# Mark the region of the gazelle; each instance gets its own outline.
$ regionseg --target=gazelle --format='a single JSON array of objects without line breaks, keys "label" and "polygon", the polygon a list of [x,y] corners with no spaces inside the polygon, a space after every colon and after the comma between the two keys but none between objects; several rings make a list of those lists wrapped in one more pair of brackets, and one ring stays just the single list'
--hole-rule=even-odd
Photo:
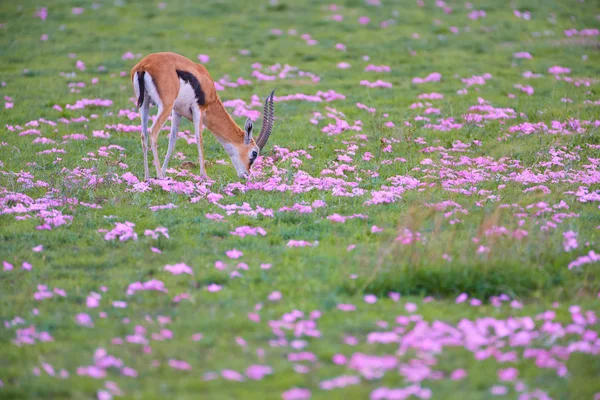
[{"label": "gazelle", "polygon": [[[248,178],[250,168],[269,139],[274,123],[273,91],[265,101],[261,131],[256,141],[253,138],[253,124],[250,118],[246,120],[244,129],[238,127],[226,110],[216,92],[213,80],[205,67],[175,53],[162,52],[149,55],[142,59],[131,71],[131,77],[141,118],[142,130],[141,139],[144,156],[145,179],[149,180],[148,153],[148,123],[150,101],[158,106],[158,116],[150,130],[150,142],[158,178],[163,178],[175,146],[180,121],[182,116],[193,122],[199,155],[200,175],[206,176],[202,143],[202,131],[204,125],[213,133],[229,155],[239,177]],[[173,116],[168,147],[164,162],[161,169],[157,146],[158,136],[169,115]]]}]

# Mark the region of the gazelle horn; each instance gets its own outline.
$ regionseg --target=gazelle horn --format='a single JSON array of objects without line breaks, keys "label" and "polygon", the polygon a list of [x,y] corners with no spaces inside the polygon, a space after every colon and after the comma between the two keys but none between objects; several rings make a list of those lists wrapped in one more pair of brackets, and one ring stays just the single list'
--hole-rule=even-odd
[{"label": "gazelle horn", "polygon": [[274,123],[274,111],[273,98],[275,90],[274,89],[266,99],[263,112],[263,120],[261,130],[258,138],[256,143],[260,148],[262,150],[269,138],[271,134]]}]

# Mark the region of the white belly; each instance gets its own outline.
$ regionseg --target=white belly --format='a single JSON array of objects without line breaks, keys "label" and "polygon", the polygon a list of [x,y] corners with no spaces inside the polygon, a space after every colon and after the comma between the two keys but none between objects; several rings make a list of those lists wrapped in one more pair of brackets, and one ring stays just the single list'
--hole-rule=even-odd
[{"label": "white belly", "polygon": [[190,120],[193,120],[192,109],[198,107],[197,100],[195,96],[195,93],[191,85],[180,79],[180,88],[179,93],[175,101],[174,105],[174,109],[177,113],[186,118]]}]

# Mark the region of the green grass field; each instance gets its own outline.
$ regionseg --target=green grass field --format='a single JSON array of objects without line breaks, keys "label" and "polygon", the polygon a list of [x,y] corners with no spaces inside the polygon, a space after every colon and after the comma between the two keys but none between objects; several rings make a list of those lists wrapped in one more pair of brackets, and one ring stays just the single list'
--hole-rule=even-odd
[{"label": "green grass field", "polygon": [[[349,0],[333,4],[315,1],[113,1],[93,3],[65,0],[44,4],[27,1],[0,4],[0,270],[0,399],[427,399],[600,399],[600,326],[600,255],[600,150],[600,6],[592,0],[439,1]],[[143,183],[143,163],[137,110],[128,73],[142,55],[164,51],[177,52],[195,61],[203,54],[223,101],[242,100],[234,120],[240,123],[272,89],[276,89],[276,128],[248,181],[240,181],[219,142],[205,129],[204,145],[209,181],[200,179],[192,124],[183,120],[167,180]],[[131,223],[120,240],[105,236],[125,222]],[[162,161],[167,147],[167,130],[158,141]],[[261,227],[267,234],[240,236],[231,233],[251,231]]]}]

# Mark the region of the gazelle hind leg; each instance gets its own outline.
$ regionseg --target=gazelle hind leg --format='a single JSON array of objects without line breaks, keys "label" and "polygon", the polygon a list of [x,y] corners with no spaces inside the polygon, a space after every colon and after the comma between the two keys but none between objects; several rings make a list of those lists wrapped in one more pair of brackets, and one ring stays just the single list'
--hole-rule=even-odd
[{"label": "gazelle hind leg", "polygon": [[150,139],[157,176],[160,179],[164,178],[161,168],[157,145],[158,138],[161,130],[173,108],[173,104],[171,103],[169,104],[163,104],[159,105],[157,118],[153,125],[151,129],[151,135]]},{"label": "gazelle hind leg", "polygon": [[[144,80],[146,92],[152,100],[158,107],[158,111],[157,118],[152,126],[150,134],[150,142],[153,154],[155,168],[159,179],[164,177],[161,168],[159,155],[158,154],[157,143],[160,132],[162,128],[172,111],[173,107],[179,88],[179,82],[176,76],[166,75],[159,75],[153,76],[147,71],[144,76]],[[166,88],[162,91],[157,90],[159,87]],[[166,90],[170,88],[173,90]]]},{"label": "gazelle hind leg", "polygon": [[141,119],[141,141],[143,153],[144,161],[144,177],[145,181],[149,181],[148,149],[148,136],[149,138],[148,130],[149,108],[149,100],[147,96],[146,96],[139,110]]},{"label": "gazelle hind leg", "polygon": [[178,131],[181,117],[174,109],[171,114],[172,119],[171,124],[171,130],[169,138],[168,150],[164,160],[162,168],[162,172],[163,176],[164,176],[174,149],[177,138]]},{"label": "gazelle hind leg", "polygon": [[195,136],[197,144],[198,151],[198,155],[200,171],[200,176],[204,177],[208,177],[206,173],[204,162],[203,149],[202,142],[203,120],[203,114],[199,107],[195,107],[193,110],[193,123],[195,131]]}]

